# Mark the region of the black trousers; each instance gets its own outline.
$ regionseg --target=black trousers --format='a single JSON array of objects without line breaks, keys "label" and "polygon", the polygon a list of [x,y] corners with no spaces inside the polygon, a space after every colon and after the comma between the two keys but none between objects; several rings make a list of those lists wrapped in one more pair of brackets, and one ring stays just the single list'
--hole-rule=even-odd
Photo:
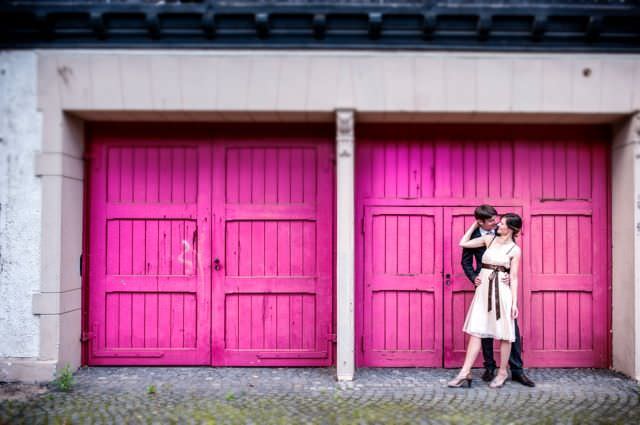
[{"label": "black trousers", "polygon": [[[509,365],[512,375],[521,375],[523,372],[523,366],[521,346],[521,338],[517,320],[515,320],[515,342],[512,343],[509,361]],[[497,365],[494,359],[493,344],[493,338],[482,338],[482,352],[484,360],[484,368],[491,370],[496,370]]]}]

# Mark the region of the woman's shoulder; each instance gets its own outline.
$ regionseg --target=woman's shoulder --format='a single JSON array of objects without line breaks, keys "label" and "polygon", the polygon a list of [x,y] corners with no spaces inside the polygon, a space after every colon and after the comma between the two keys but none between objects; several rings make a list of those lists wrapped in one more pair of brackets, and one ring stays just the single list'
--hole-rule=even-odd
[{"label": "woman's shoulder", "polygon": [[515,243],[514,243],[513,247],[510,250],[510,255],[511,257],[520,255],[521,253],[521,249],[519,245]]}]

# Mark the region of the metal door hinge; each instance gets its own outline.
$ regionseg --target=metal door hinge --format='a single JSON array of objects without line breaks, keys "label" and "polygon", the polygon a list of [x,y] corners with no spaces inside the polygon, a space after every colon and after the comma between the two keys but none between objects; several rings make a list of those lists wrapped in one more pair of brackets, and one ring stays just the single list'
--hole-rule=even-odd
[{"label": "metal door hinge", "polygon": [[93,338],[94,336],[93,332],[83,332],[81,333],[80,342],[84,343],[87,342]]}]

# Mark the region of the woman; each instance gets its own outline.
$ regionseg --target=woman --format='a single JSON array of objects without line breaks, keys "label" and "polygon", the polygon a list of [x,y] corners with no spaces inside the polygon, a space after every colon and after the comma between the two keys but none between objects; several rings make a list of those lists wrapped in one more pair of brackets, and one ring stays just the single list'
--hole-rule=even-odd
[{"label": "woman", "polygon": [[[464,363],[458,375],[448,383],[449,387],[471,386],[472,379],[471,369],[481,348],[481,338],[492,338],[500,340],[500,364],[498,373],[490,384],[490,388],[500,388],[508,377],[507,366],[512,342],[515,341],[515,320],[518,316],[517,300],[518,288],[518,273],[521,251],[515,240],[522,227],[522,220],[517,214],[507,213],[500,218],[495,235],[486,235],[473,239],[469,239],[479,224],[475,221],[462,238],[459,245],[464,248],[476,248],[485,245],[487,248],[482,258],[482,268],[479,276],[481,281],[477,288],[466,317],[463,329],[470,337]],[[510,286],[502,282],[504,273],[509,273]]]}]

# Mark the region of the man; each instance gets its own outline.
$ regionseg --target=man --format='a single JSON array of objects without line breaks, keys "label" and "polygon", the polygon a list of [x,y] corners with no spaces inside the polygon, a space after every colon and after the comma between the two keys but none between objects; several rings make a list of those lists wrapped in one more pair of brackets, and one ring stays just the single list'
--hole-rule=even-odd
[{"label": "man", "polygon": [[[528,387],[534,387],[535,383],[528,378],[524,373],[521,355],[521,342],[520,333],[516,318],[515,323],[515,330],[516,338],[511,348],[509,363],[512,379]],[[476,288],[481,282],[478,276],[481,268],[482,261],[482,257],[486,249],[485,247],[469,249],[471,248],[463,248],[461,264],[465,274]],[[488,234],[495,234],[495,230],[498,222],[498,214],[495,208],[489,205],[480,205],[474,210],[474,215],[479,225],[478,229],[471,235],[472,239]],[[483,381],[488,382],[494,378],[497,366],[493,354],[493,338],[482,338],[482,349],[485,371],[482,377]],[[508,283],[509,279],[506,275],[504,283]],[[473,263],[475,257],[475,267]]]}]

